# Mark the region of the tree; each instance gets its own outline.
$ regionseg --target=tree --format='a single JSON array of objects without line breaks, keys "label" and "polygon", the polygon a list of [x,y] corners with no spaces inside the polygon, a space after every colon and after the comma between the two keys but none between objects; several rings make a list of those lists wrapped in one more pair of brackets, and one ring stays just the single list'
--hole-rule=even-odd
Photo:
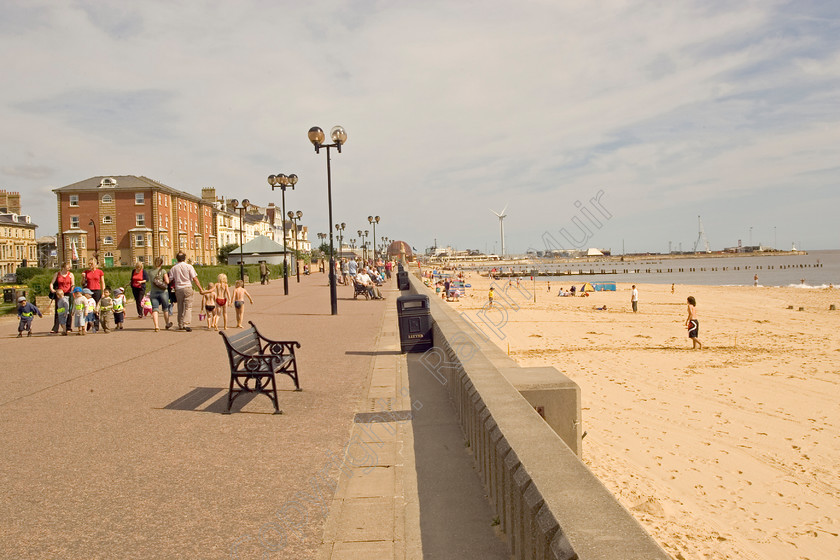
[{"label": "tree", "polygon": [[239,245],[234,243],[235,244],[229,244],[219,248],[217,255],[218,260],[220,264],[227,264],[228,257],[231,252],[235,249],[239,247]]},{"label": "tree", "polygon": [[320,251],[324,256],[324,258],[329,258],[331,254],[330,250],[330,246],[328,243],[324,242],[318,247],[318,251]]}]

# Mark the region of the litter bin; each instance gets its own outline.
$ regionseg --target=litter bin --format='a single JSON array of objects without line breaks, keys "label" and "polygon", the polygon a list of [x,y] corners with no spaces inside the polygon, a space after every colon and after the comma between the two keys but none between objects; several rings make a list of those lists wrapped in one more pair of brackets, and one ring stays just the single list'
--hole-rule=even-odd
[{"label": "litter bin", "polygon": [[3,303],[12,303],[16,301],[15,294],[15,288],[3,288]]},{"label": "litter bin", "polygon": [[399,290],[410,290],[410,285],[408,277],[408,271],[399,271],[397,274],[397,284]]},{"label": "litter bin", "polygon": [[397,297],[397,306],[401,352],[424,352],[433,346],[432,332],[429,297],[425,295],[414,294]]},{"label": "litter bin", "polygon": [[[29,301],[27,289],[16,289],[14,295],[14,302],[17,303],[18,298],[22,296],[27,298]],[[35,303],[30,301],[30,302],[34,304]]]}]

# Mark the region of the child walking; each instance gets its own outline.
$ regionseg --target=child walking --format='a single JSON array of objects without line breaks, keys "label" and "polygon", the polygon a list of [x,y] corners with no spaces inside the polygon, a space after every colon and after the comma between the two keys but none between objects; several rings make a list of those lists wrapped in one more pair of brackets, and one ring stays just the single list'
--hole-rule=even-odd
[{"label": "child walking", "polygon": [[86,298],[85,311],[85,323],[86,321],[85,330],[88,331],[93,331],[95,334],[98,330],[97,325],[98,323],[96,315],[97,304],[93,296],[92,290],[85,288],[82,292]]},{"label": "child walking", "polygon": [[206,315],[207,325],[207,329],[210,330],[216,327],[217,318],[216,313],[216,295],[215,284],[211,282],[207,284],[207,289],[200,292],[203,296],[202,301]]},{"label": "child walking", "polygon": [[104,333],[109,333],[112,328],[112,323],[114,315],[114,306],[113,299],[108,288],[104,288],[102,297],[98,303],[98,309],[100,324]]},{"label": "child walking", "polygon": [[217,308],[217,315],[215,318],[214,326],[218,328],[218,319],[220,315],[223,319],[223,329],[228,329],[226,309],[230,304],[231,296],[227,275],[223,273],[218,275],[218,282],[215,287],[215,301]]},{"label": "child walking", "polygon": [[125,312],[125,307],[126,299],[124,295],[124,288],[119,287],[115,291],[115,296],[113,299],[113,313],[116,330],[123,330],[124,326]]},{"label": "child walking", "polygon": [[27,337],[31,337],[31,326],[35,313],[40,317],[43,317],[42,312],[33,304],[28,302],[25,296],[18,297],[18,305],[17,312],[19,319],[18,334],[18,338],[22,337],[23,331],[27,331]]},{"label": "child walking", "polygon": [[77,335],[85,335],[85,315],[87,303],[87,299],[83,293],[81,287],[75,287],[73,290],[74,297],[73,302],[73,328],[77,329]]},{"label": "child walking", "polygon": [[247,297],[250,303],[253,304],[253,300],[251,296],[244,287],[244,282],[238,279],[235,283],[235,287],[233,293],[234,306],[236,311],[237,328],[243,328],[244,312],[245,298]]},{"label": "child walking", "polygon": [[67,336],[67,317],[70,310],[70,305],[69,298],[64,293],[63,289],[57,289],[55,293],[55,307],[56,319],[58,323],[58,329],[62,336]]}]

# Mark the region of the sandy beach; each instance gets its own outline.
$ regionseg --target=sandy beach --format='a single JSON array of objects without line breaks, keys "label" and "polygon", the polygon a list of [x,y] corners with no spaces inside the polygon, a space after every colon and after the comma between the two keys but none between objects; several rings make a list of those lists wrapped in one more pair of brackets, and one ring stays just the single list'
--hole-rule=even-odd
[{"label": "sandy beach", "polygon": [[[639,285],[639,313],[630,310],[630,284],[619,284],[616,292],[599,292],[587,297],[555,297],[561,285],[522,281],[525,291],[497,290],[497,307],[507,298],[506,318],[498,311],[499,335],[490,337],[523,366],[553,365],[581,385],[582,395],[585,463],[675,559],[708,559],[829,560],[840,556],[840,311],[829,311],[830,304],[840,305],[840,291],[829,289],[696,286],[676,285]],[[468,272],[468,296],[449,304],[471,317],[486,303],[490,280]],[[684,326],[687,295],[696,297],[703,350],[693,351]]]}]

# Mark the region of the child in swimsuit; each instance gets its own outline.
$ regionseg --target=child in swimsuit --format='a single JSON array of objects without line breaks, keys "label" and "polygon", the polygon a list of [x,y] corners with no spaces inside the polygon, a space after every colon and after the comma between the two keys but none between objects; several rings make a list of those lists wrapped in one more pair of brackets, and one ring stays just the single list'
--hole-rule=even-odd
[{"label": "child in swimsuit", "polygon": [[207,327],[208,330],[215,328],[214,320],[216,319],[215,283],[210,282],[207,286],[206,290],[199,292],[203,295],[202,302],[206,313]]},{"label": "child in swimsuit", "polygon": [[243,328],[244,310],[245,298],[247,297],[251,304],[253,304],[253,300],[251,296],[244,287],[242,280],[236,280],[235,287],[233,293],[234,306],[236,311],[237,328]]},{"label": "child in swimsuit", "polygon": [[223,319],[223,328],[228,329],[226,309],[230,305],[229,300],[231,299],[228,281],[226,274],[223,273],[218,275],[218,282],[215,287],[215,302],[217,306],[217,314],[215,318],[215,326],[218,326],[218,319],[220,315]]}]

